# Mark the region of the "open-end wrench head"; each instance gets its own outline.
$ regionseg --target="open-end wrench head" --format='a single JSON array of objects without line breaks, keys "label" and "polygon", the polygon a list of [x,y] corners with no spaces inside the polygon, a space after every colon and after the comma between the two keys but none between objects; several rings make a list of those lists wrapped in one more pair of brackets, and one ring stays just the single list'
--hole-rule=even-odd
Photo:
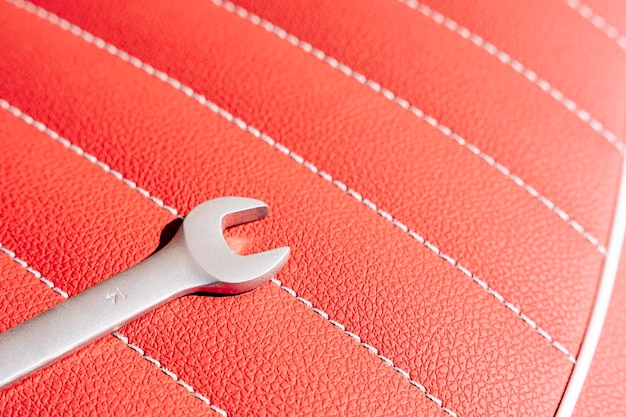
[{"label": "open-end wrench head", "polygon": [[222,197],[207,201],[197,206],[187,215],[179,232],[183,234],[186,246],[192,258],[198,266],[218,282],[202,289],[207,292],[223,294],[236,294],[252,290],[268,280],[282,268],[288,259],[290,251],[289,247],[283,247],[250,255],[242,256],[233,252],[224,239],[223,230],[230,227],[261,219],[268,214],[268,208],[266,204],[259,200],[241,197]]}]

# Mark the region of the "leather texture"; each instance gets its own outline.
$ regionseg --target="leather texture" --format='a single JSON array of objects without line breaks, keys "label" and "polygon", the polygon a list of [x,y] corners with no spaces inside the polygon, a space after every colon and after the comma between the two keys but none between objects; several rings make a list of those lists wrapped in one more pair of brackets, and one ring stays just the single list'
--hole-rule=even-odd
[{"label": "leather texture", "polygon": [[[0,244],[0,331],[10,327],[146,258],[156,249],[163,227],[206,199],[227,195],[251,196],[267,202],[271,211],[269,218],[225,232],[230,245],[243,254],[289,244],[293,255],[275,280],[250,293],[234,297],[188,296],[170,303],[0,394],[0,408],[8,415],[154,415],[554,415],[565,388],[586,329],[605,256],[623,160],[626,89],[626,56],[620,46],[564,1],[502,2],[455,2],[435,0],[426,5],[395,0],[298,2],[185,0],[184,4],[158,0],[92,2],[37,0],[36,4],[0,3]],[[576,414],[607,415],[624,407],[626,347],[621,324],[626,268],[623,264],[601,343]],[[625,8],[609,3],[599,11]]]},{"label": "leather texture", "polygon": [[626,312],[626,248],[622,254],[620,266],[616,281],[605,324],[603,328],[601,337],[589,374],[574,414],[576,416],[619,415],[626,406],[626,361],[624,357],[624,351],[626,344],[626,334],[623,319]]}]

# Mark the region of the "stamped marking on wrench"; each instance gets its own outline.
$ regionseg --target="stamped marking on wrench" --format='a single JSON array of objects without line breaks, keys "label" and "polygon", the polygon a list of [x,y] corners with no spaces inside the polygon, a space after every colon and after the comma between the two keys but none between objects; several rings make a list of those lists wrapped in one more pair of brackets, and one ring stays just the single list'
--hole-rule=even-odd
[{"label": "stamped marking on wrench", "polygon": [[239,197],[223,197],[201,203],[191,211],[172,240],[158,252],[136,265],[0,334],[0,390],[5,388],[83,346],[117,329],[136,318],[176,298],[193,293],[228,294],[238,294],[252,290],[271,278],[283,267],[289,256],[289,247],[284,247],[245,256],[236,255],[227,245],[223,236],[223,229],[266,217],[268,209],[262,201]]},{"label": "stamped marking on wrench", "polygon": [[111,294],[107,294],[106,298],[111,300],[114,303],[112,304],[116,304],[118,294],[123,299],[127,298],[126,297],[118,287],[115,292]]}]

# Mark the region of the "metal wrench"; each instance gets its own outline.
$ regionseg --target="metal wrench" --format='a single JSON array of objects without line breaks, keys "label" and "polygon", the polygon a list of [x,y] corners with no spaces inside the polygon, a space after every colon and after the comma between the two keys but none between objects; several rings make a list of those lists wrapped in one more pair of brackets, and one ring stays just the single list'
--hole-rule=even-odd
[{"label": "metal wrench", "polygon": [[223,236],[223,229],[259,219],[267,215],[268,209],[264,203],[253,199],[238,197],[224,197],[207,201],[197,206],[188,214],[175,236],[164,248],[140,263],[0,334],[0,390],[5,388],[83,346],[117,329],[136,318],[175,298],[197,292],[216,294],[237,294],[252,290],[275,275],[287,261],[289,254],[289,246],[245,256],[236,255],[227,245]]}]

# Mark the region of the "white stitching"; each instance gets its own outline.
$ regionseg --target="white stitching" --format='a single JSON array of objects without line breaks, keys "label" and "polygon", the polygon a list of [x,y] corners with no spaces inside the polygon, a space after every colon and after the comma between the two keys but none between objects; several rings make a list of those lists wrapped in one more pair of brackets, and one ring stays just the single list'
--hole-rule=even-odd
[{"label": "white stitching", "polygon": [[[146,360],[154,365],[171,378],[178,384],[194,395],[197,398],[208,404],[210,408],[225,417],[228,415],[225,411],[210,403],[210,401],[201,395],[196,395],[195,390],[188,384],[178,378],[177,375],[161,365],[159,361],[145,354],[145,352],[139,346],[129,343],[128,338],[116,331],[111,334],[124,343],[129,348],[135,351]],[[14,252],[10,251],[0,243],[0,251],[9,256],[12,260],[64,298],[67,299],[68,295],[66,292],[61,290],[56,286],[50,280],[43,278],[41,273],[29,266],[27,262],[17,257]]]},{"label": "white stitching", "polygon": [[[423,385],[411,378],[408,372],[396,366],[392,360],[379,353],[378,349],[362,341],[361,337],[354,333],[347,330],[344,325],[334,320],[330,319],[328,313],[325,312],[317,308],[313,308],[313,311],[325,319],[331,324],[336,327],[363,347],[379,358],[384,363],[389,366],[410,382],[414,386],[420,390],[425,396],[427,398],[439,406],[441,410],[451,416],[456,417],[457,415],[455,412],[448,408],[444,407],[441,400],[428,393]],[[297,295],[297,293],[292,289],[282,284],[282,282],[275,278],[272,278],[271,281],[286,292],[308,307],[312,306],[311,302]]]},{"label": "white stitching", "polygon": [[9,250],[0,243],[0,252],[2,252],[9,256],[9,258],[26,270],[29,273],[35,277],[41,282],[58,294],[64,298],[68,299],[68,294],[64,291],[55,286],[53,282],[43,277],[40,272],[30,267],[26,262],[21,259],[17,257],[15,253]]},{"label": "white stitching", "polygon": [[[506,307],[504,296],[489,287],[487,283],[483,281],[448,255],[442,258],[442,252],[433,244],[429,242],[416,232],[411,230],[399,220],[395,222],[390,214],[380,209],[372,202],[363,198],[361,194],[351,189],[345,184],[335,179],[329,174],[320,170],[313,164],[307,161],[301,156],[292,152],[286,147],[243,121],[215,104],[209,101],[203,96],[194,92],[192,98],[215,113],[232,122],[241,129],[264,141],[271,146],[342,190],[347,190],[346,193],[384,218],[392,220],[392,224],[401,229],[410,230],[407,234],[434,252],[447,262],[470,278]],[[139,59],[135,58],[100,39],[90,35],[77,26],[63,20],[41,8],[30,3],[24,3],[33,7],[32,12],[49,21],[62,27],[61,23],[65,22],[65,30],[69,30],[86,41],[93,40],[89,43],[100,44],[99,48],[104,48],[108,51],[114,50],[117,57],[128,62],[133,61],[135,66],[145,71],[145,65]],[[520,312],[518,316],[536,332],[547,340],[554,347],[565,354],[570,362],[575,363],[575,358],[567,350],[563,351],[557,347],[562,345],[556,343],[550,334],[536,325],[535,321],[529,319]],[[163,80],[175,80],[164,73],[153,69],[154,75]],[[168,82],[169,85],[177,84],[183,86],[179,83]],[[22,0],[18,0],[18,4],[23,4]],[[55,16],[54,20],[49,16]],[[11,3],[19,7],[16,3]],[[420,112],[418,108],[414,110]]]},{"label": "white stitching", "polygon": [[227,416],[226,411],[214,405],[205,397],[195,391],[193,387],[178,377],[176,374],[165,367],[156,359],[148,355],[146,355],[144,351],[136,345],[129,343],[129,339],[125,336],[116,331],[111,334],[124,343],[126,346],[135,351],[144,359],[156,366],[159,370],[171,378],[179,385],[185,389],[196,398],[204,402],[214,411],[225,417]]},{"label": "white stitching", "polygon": [[[453,140],[459,145],[467,149],[519,186],[557,215],[585,239],[602,255],[606,256],[606,248],[588,231],[579,223],[549,199],[537,192],[535,188],[528,184],[519,177],[511,173],[509,169],[475,146],[469,143],[459,135],[453,132],[449,127],[442,125],[434,118],[423,113],[423,111],[411,105],[408,101],[398,97],[392,92],[354,71],[349,67],[328,56],[322,51],[314,48],[309,44],[301,41],[296,37],[287,33],[270,22],[266,21],[242,8],[227,1],[217,0],[211,0],[214,4],[234,13],[274,34],[280,38],[289,42],[348,76],[369,87],[389,100],[412,112],[416,116],[436,128],[443,134]],[[282,152],[288,154],[282,148]]]},{"label": "white stitching", "polygon": [[122,181],[128,186],[149,199],[172,214],[178,216],[177,210],[170,206],[164,204],[163,201],[150,195],[148,191],[140,187],[134,182],[124,178],[122,174],[110,168],[110,166],[100,161],[94,156],[85,152],[82,148],[72,144],[66,139],[62,137],[56,132],[50,129],[43,123],[36,121],[31,117],[25,114],[19,109],[13,106],[5,100],[0,99],[0,108],[6,110],[26,123],[34,127],[47,135],[65,147],[94,164],[107,173]]},{"label": "white stitching", "polygon": [[608,23],[604,18],[597,14],[588,6],[577,0],[564,0],[567,5],[595,27],[604,33],[608,37],[613,40],[622,50],[626,51],[626,36],[622,35],[617,28]]},{"label": "white stitching", "polygon": [[473,33],[468,29],[458,24],[458,23],[425,5],[421,4],[415,0],[398,0],[402,3],[426,16],[438,24],[443,26],[482,49],[536,85],[543,91],[547,93],[554,99],[565,107],[569,111],[575,114],[577,117],[612,144],[620,153],[624,153],[625,149],[625,145],[617,139],[617,135],[606,128],[601,122],[591,116],[590,113],[582,109],[572,100],[568,98],[560,91],[545,80],[540,78],[535,72],[527,68],[520,62],[514,59],[491,43],[484,40],[480,35]]}]

